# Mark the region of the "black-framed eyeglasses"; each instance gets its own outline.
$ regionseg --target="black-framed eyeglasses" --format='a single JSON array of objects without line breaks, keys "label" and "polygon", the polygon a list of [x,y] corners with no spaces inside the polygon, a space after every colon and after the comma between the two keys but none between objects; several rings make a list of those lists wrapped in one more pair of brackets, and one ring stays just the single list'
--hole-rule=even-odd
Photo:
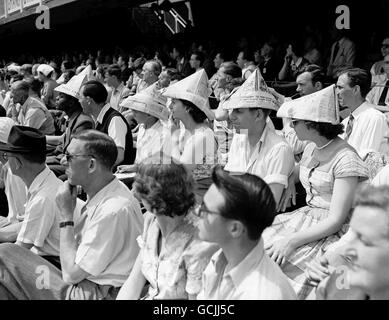
[{"label": "black-framed eyeglasses", "polygon": [[214,211],[210,211],[207,207],[203,201],[201,204],[196,207],[194,211],[195,215],[202,218],[203,217],[206,215],[212,214],[221,215],[220,213]]},{"label": "black-framed eyeglasses", "polygon": [[72,161],[73,158],[80,157],[92,157],[93,159],[94,155],[86,154],[73,154],[65,153],[64,156],[66,161],[68,162]]}]

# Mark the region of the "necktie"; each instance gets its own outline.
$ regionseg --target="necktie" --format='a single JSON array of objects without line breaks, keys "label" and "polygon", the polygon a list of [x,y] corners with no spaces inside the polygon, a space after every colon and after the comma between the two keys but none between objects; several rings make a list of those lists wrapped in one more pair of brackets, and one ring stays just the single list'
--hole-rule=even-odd
[{"label": "necktie", "polygon": [[334,49],[332,61],[334,61],[336,58],[337,54],[339,50],[339,42],[336,42]]},{"label": "necktie", "polygon": [[354,116],[351,114],[350,113],[348,124],[347,122],[346,133],[346,141],[348,140],[351,134],[353,128],[354,120]]},{"label": "necktie", "polygon": [[383,90],[379,100],[378,105],[382,106],[386,106],[386,103],[385,102],[389,87],[389,79],[385,84],[385,86]]}]

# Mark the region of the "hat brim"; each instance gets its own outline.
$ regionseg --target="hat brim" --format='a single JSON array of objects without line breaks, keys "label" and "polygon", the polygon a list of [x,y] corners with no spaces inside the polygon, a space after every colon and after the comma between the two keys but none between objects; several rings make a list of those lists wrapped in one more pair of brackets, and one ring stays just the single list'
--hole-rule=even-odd
[{"label": "hat brim", "polygon": [[[7,144],[0,144],[0,151],[2,151],[14,153],[27,153],[36,152],[36,150],[27,149],[25,148],[17,147]],[[46,154],[50,152],[46,147],[45,150],[42,150],[42,153]]]}]

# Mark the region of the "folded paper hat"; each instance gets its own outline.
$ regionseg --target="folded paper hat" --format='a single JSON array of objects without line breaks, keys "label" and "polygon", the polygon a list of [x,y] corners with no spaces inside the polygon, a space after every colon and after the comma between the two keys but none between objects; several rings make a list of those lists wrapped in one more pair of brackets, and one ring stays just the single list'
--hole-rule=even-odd
[{"label": "folded paper hat", "polygon": [[40,72],[47,77],[50,73],[54,71],[54,68],[52,66],[45,64],[40,64],[37,69],[38,74]]},{"label": "folded paper hat", "polygon": [[80,98],[80,90],[83,84],[90,80],[92,76],[92,70],[90,65],[88,65],[81,73],[72,77],[66,84],[62,84],[55,88],[54,91],[60,92],[71,96],[78,99]]},{"label": "folded paper hat", "polygon": [[209,120],[214,120],[214,113],[211,111],[209,103],[209,96],[211,95],[212,91],[209,86],[209,82],[208,78],[204,69],[202,69],[170,86],[166,90],[163,95],[167,97],[186,100],[192,102],[196,106],[203,112],[205,113]]},{"label": "folded paper hat", "polygon": [[228,110],[243,108],[260,108],[273,110],[277,111],[281,103],[281,95],[275,94],[275,92],[269,89],[258,68],[257,68],[241,86],[236,90],[231,93],[221,104],[221,108]]},{"label": "folded paper hat", "polygon": [[339,124],[340,120],[339,115],[339,105],[335,89],[335,84],[330,86],[312,94],[301,97],[297,99],[286,102],[282,105],[277,113],[277,117],[305,120],[316,122],[321,122],[335,124]]},{"label": "folded paper hat", "polygon": [[5,117],[0,117],[0,143],[2,143],[6,144],[8,140],[9,134],[11,130],[11,129],[15,124],[15,123],[11,118]]},{"label": "folded paper hat", "polygon": [[156,83],[136,94],[125,99],[119,106],[127,108],[134,110],[140,111],[151,115],[159,119],[164,120],[168,120],[169,116],[169,111],[167,107],[166,108],[167,98],[162,96],[161,92],[157,89],[157,83]]},{"label": "folded paper hat", "polygon": [[0,144],[0,150],[8,152],[21,153],[44,154],[46,153],[46,137],[42,132],[37,129],[31,127],[14,125],[11,129],[8,137],[7,144]]}]

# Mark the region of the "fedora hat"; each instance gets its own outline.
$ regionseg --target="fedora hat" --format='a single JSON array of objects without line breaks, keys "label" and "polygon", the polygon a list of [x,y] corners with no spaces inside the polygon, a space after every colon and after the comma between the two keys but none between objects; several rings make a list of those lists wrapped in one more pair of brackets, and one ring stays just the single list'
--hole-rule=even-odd
[{"label": "fedora hat", "polygon": [[7,144],[1,145],[0,143],[0,150],[13,153],[21,153],[46,154],[46,137],[42,132],[37,129],[25,126],[13,126],[10,131],[8,139]]},{"label": "fedora hat", "polygon": [[9,135],[12,128],[15,124],[15,123],[11,118],[5,117],[0,117],[0,143],[6,144],[8,140]]}]

